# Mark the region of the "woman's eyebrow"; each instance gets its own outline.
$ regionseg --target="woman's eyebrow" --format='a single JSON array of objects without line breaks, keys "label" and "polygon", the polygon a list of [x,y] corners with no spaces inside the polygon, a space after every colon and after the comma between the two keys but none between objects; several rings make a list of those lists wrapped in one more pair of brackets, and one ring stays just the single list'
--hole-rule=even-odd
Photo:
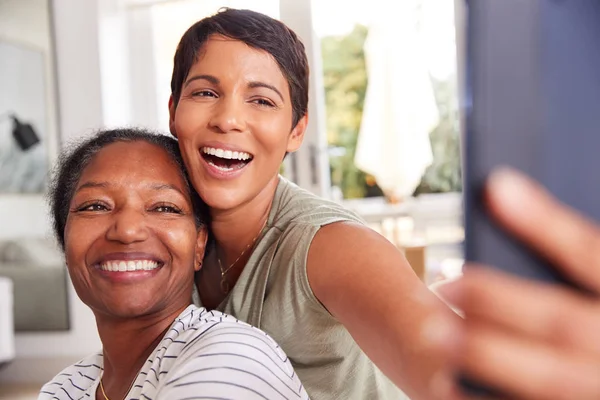
[{"label": "woman's eyebrow", "polygon": [[[170,184],[166,183],[153,183],[146,185],[149,189],[157,191],[172,190],[176,191],[185,196],[186,196],[184,192],[179,188],[175,185]],[[82,184],[77,188],[76,193],[84,189],[91,188],[107,188],[114,185],[108,182],[89,181]]]},{"label": "woman's eyebrow", "polygon": [[195,75],[187,79],[184,85],[184,87],[186,87],[192,82],[196,80],[205,80],[215,85],[219,85],[220,82],[219,79],[214,76],[210,75],[202,74],[200,75]]},{"label": "woman's eyebrow", "polygon": [[160,183],[162,184],[153,184],[149,185],[149,188],[153,190],[160,191],[169,190],[173,190],[179,192],[181,195],[186,196],[186,195],[181,189],[174,185],[165,183]]},{"label": "woman's eyebrow", "polygon": [[111,185],[107,182],[103,182],[89,181],[82,184],[77,187],[76,192],[78,192],[84,189],[89,188],[105,188],[110,186]]},{"label": "woman's eyebrow", "polygon": [[277,94],[284,103],[284,99],[283,96],[279,90],[274,86],[263,82],[257,81],[253,81],[248,83],[248,87],[251,88],[259,88],[261,87],[269,89],[277,93]]}]

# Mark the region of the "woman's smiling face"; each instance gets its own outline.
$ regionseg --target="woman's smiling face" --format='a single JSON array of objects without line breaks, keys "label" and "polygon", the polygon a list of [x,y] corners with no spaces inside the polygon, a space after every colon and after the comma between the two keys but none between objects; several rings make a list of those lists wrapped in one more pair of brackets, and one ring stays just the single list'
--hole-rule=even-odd
[{"label": "woman's smiling face", "polygon": [[111,143],[98,152],[83,171],[70,204],[65,231],[65,257],[73,284],[81,299],[96,312],[122,318],[128,318],[186,306],[190,303],[194,272],[202,260],[206,238],[206,231],[196,227],[191,198],[183,176],[167,152],[158,146],[141,141]]},{"label": "woman's smiling face", "polygon": [[296,126],[292,128],[293,112],[288,82],[274,58],[266,52],[252,48],[242,42],[219,36],[211,36],[203,46],[197,60],[184,81],[178,102],[170,101],[171,129],[179,140],[180,148],[194,186],[204,201],[212,208],[225,210],[234,208],[255,198],[277,174],[285,153],[298,150],[302,141],[307,119],[302,117]]}]

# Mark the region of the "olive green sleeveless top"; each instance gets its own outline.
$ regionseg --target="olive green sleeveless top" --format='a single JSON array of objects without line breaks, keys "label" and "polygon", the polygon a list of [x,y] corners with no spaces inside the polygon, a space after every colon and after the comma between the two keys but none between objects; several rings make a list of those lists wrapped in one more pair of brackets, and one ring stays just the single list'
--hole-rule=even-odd
[{"label": "olive green sleeveless top", "polygon": [[[400,390],[384,376],[360,349],[344,326],[329,313],[314,295],[308,282],[306,265],[309,248],[316,233],[324,225],[342,221],[363,222],[359,217],[337,204],[320,198],[281,177],[279,182],[267,223],[238,281],[225,300],[219,305],[218,309],[263,330],[272,336],[286,353],[312,400],[341,399],[346,400],[407,399]],[[196,295],[195,300],[200,303]]]}]

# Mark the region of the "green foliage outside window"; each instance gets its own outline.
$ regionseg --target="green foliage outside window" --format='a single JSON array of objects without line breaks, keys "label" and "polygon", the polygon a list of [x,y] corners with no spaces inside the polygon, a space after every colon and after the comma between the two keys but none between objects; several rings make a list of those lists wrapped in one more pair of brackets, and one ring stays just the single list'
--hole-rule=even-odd
[{"label": "green foliage outside window", "polygon": [[459,138],[459,121],[457,96],[456,79],[452,78],[446,81],[432,80],[441,123],[430,133],[430,137],[433,155],[433,163],[426,170],[421,181],[414,194],[431,193],[458,192],[462,190]]},{"label": "green foliage outside window", "polygon": [[[330,157],[331,183],[342,190],[345,198],[362,198],[367,194],[366,174],[355,167],[353,161],[360,127],[367,84],[367,75],[363,48],[368,30],[364,26],[356,25],[352,32],[344,36],[323,38],[321,43],[323,64],[328,142],[331,147],[340,148],[346,151]],[[427,170],[415,194],[437,192],[461,191],[458,121],[455,78],[445,82],[433,82],[441,120],[437,128],[431,132],[432,148],[434,155],[434,162]]]},{"label": "green foliage outside window", "polygon": [[345,149],[345,154],[330,158],[332,184],[341,188],[345,198],[360,198],[365,196],[366,191],[365,174],[356,168],[353,161],[359,132],[367,84],[366,68],[363,47],[367,32],[367,27],[357,25],[352,32],[347,35],[339,37],[326,37],[322,39],[321,46],[322,50],[325,94],[327,116],[326,120],[328,145]]}]

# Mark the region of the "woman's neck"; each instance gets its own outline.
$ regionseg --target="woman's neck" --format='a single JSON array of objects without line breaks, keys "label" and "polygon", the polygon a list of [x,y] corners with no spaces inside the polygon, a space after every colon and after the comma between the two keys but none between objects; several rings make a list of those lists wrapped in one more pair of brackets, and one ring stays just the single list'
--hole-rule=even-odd
[{"label": "woman's neck", "polygon": [[96,313],[96,318],[99,335],[103,345],[104,369],[102,376],[103,386],[109,398],[123,399],[131,387],[138,373],[147,359],[162,339],[173,322],[188,305],[171,308],[161,313],[143,317],[117,319]]},{"label": "woman's neck", "polygon": [[236,260],[259,234],[267,220],[279,181],[279,177],[277,174],[268,184],[254,199],[231,210],[211,210],[211,215],[212,219],[211,226],[212,232],[219,248],[218,253],[224,266],[229,265]]}]

